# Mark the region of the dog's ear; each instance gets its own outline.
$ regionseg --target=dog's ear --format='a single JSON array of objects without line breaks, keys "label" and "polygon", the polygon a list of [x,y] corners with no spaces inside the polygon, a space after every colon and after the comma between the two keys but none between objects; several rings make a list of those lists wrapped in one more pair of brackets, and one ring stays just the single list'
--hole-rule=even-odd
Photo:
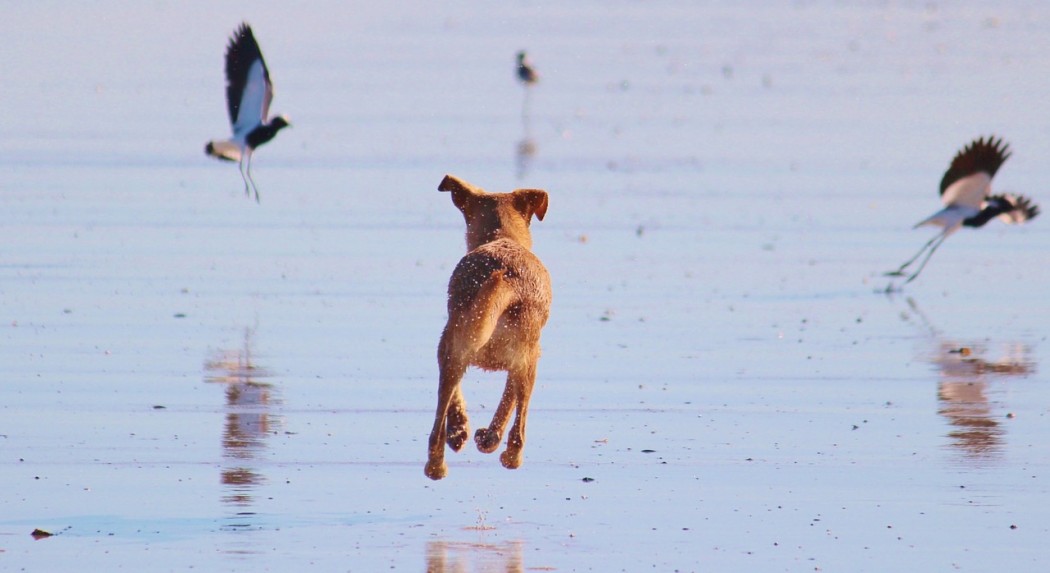
[{"label": "dog's ear", "polygon": [[529,219],[534,214],[539,220],[543,221],[548,205],[548,196],[545,191],[537,189],[518,189],[513,192],[515,208]]},{"label": "dog's ear", "polygon": [[447,174],[438,186],[438,190],[451,192],[453,201],[457,208],[463,211],[470,196],[479,194],[484,192],[482,190],[467,182],[453,175]]}]

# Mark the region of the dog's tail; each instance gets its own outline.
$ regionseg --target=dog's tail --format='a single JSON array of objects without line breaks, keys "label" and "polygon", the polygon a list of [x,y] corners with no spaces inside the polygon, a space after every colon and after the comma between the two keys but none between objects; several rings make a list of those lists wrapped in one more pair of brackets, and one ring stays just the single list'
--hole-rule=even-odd
[{"label": "dog's tail", "polygon": [[471,355],[486,345],[496,329],[499,319],[514,300],[514,290],[505,277],[505,269],[500,269],[493,272],[482,285],[470,305],[463,310],[457,321],[456,330],[457,347],[469,349]]}]

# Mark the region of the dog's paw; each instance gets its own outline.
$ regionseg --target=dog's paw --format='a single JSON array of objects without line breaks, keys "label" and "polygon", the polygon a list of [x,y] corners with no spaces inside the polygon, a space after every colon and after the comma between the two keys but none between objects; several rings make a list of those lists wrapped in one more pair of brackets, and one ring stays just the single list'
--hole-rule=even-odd
[{"label": "dog's paw", "polygon": [[439,461],[430,461],[426,464],[424,472],[427,477],[433,480],[439,480],[443,478],[447,475],[447,467],[443,460]]},{"label": "dog's paw", "polygon": [[446,441],[448,445],[453,451],[458,452],[461,450],[467,441],[469,436],[469,426],[465,425],[448,428]]},{"label": "dog's paw", "polygon": [[520,467],[522,462],[522,457],[520,451],[513,453],[508,450],[503,452],[500,456],[501,465],[508,469],[516,469]]},{"label": "dog's paw", "polygon": [[475,441],[479,451],[486,453],[491,453],[498,449],[501,440],[501,436],[488,428],[479,428],[475,434]]}]

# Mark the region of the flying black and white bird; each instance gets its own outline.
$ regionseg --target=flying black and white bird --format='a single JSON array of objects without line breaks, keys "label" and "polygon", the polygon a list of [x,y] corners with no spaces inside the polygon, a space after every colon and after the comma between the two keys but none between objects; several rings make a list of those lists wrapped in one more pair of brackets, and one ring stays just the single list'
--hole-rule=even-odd
[{"label": "flying black and white bird", "polygon": [[524,50],[517,53],[517,74],[520,81],[527,87],[531,86],[539,81],[539,75],[532,66],[532,64]]},{"label": "flying black and white bird", "polygon": [[251,159],[253,151],[273,138],[279,130],[290,125],[288,118],[281,114],[269,120],[269,109],[273,96],[273,87],[266,64],[251,29],[247,23],[242,23],[231,38],[226,51],[225,73],[227,82],[226,91],[228,109],[233,135],[229,140],[211,140],[205,147],[206,153],[219,159],[238,162],[240,172],[244,181],[246,195],[253,191],[259,201],[259,193],[251,174]]},{"label": "flying black and white bird", "polygon": [[941,201],[946,205],[943,209],[917,224],[916,228],[926,225],[941,227],[942,231],[929,240],[918,253],[904,263],[896,271],[888,272],[886,276],[904,276],[907,268],[926,252],[925,257],[917,268],[906,280],[905,284],[915,279],[923,269],[932,255],[947,237],[963,226],[978,228],[997,217],[1007,223],[1018,224],[1034,218],[1039,214],[1039,208],[1024,196],[1008,194],[991,195],[991,180],[1011,153],[1008,144],[991,137],[976,139],[957,153],[943,177],[940,186]]}]

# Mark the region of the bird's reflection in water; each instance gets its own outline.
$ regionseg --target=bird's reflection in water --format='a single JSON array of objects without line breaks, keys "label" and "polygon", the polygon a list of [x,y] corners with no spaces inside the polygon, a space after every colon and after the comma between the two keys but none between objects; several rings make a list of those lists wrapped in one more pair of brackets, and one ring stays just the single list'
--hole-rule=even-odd
[{"label": "bird's reflection in water", "polygon": [[537,152],[537,145],[531,133],[529,105],[531,89],[526,89],[524,96],[522,108],[522,138],[517,142],[515,150],[515,157],[516,175],[519,180],[525,178],[530,170],[534,158]]},{"label": "bird's reflection in water", "polygon": [[251,347],[252,329],[246,329],[242,348],[217,351],[205,364],[207,382],[225,386],[225,418],[222,439],[223,464],[220,478],[224,488],[222,501],[233,510],[223,527],[229,531],[255,528],[255,493],[265,481],[260,462],[268,438],[279,426],[280,420],[272,411],[279,401],[273,385],[259,380],[269,374],[254,362]]},{"label": "bird's reflection in water", "polygon": [[997,461],[1002,455],[1005,431],[1000,422],[1006,415],[988,395],[994,384],[1008,377],[1027,376],[1034,371],[1030,348],[1022,344],[1005,344],[992,351],[984,344],[972,344],[941,340],[933,361],[939,368],[938,396],[939,412],[953,426],[948,435],[952,446],[961,453],[966,461],[976,463]]},{"label": "bird's reflection in water", "polygon": [[531,167],[532,162],[537,152],[537,147],[533,139],[527,135],[517,143],[516,150],[516,175],[518,179],[524,179],[527,175]]},{"label": "bird's reflection in water", "polygon": [[511,541],[498,544],[442,541],[430,541],[426,547],[426,573],[465,573],[469,572],[488,573],[522,573],[526,570],[523,563],[523,543],[519,541]]},{"label": "bird's reflection in water", "polygon": [[[989,393],[995,391],[996,385],[1013,377],[1023,377],[1033,374],[1036,369],[1030,345],[1014,342],[996,344],[986,341],[970,342],[948,339],[936,328],[909,297],[907,301],[912,313],[931,334],[935,342],[929,358],[938,371],[938,414],[944,417],[952,427],[946,436],[951,439],[950,446],[961,455],[961,461],[970,465],[983,465],[1001,460],[1005,444],[1005,430],[1002,423],[1008,414],[1001,404],[989,397]],[[903,318],[908,321],[911,317],[906,313]]]}]

